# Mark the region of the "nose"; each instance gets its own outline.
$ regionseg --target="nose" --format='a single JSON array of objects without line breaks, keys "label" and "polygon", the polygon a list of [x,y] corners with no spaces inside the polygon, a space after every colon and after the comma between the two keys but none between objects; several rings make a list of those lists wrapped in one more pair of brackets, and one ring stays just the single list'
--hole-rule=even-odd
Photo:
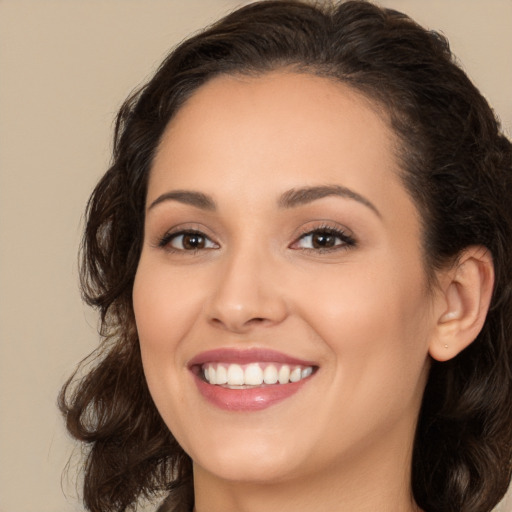
[{"label": "nose", "polygon": [[257,326],[270,326],[280,324],[288,314],[286,301],[278,275],[279,271],[269,258],[264,257],[259,251],[244,251],[227,258],[221,263],[215,280],[216,284],[208,304],[208,320],[214,326],[231,332],[241,334],[249,332]]}]

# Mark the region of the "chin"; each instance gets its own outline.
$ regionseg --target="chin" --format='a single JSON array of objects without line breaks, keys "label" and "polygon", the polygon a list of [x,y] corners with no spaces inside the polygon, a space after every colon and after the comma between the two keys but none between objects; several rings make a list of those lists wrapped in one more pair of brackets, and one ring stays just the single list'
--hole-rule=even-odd
[{"label": "chin", "polygon": [[248,442],[247,437],[255,437],[250,434],[246,436],[238,436],[243,438],[238,441],[232,439],[230,443],[222,442],[214,442],[208,447],[203,448],[198,451],[200,455],[196,458],[193,453],[194,466],[198,465],[204,470],[219,478],[229,481],[260,483],[274,482],[278,480],[285,480],[300,469],[308,458],[298,450],[293,442],[287,447],[280,443],[265,442],[260,439],[256,442]]}]

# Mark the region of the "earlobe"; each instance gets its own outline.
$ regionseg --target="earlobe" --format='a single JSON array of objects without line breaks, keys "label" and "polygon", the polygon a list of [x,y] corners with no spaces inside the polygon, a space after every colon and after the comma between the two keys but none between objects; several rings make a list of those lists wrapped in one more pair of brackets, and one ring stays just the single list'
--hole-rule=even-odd
[{"label": "earlobe", "polygon": [[445,361],[453,358],[473,342],[483,327],[490,304],[494,282],[494,269],[491,254],[486,248],[478,246],[468,248],[462,252],[455,265],[446,272],[442,286],[442,293],[444,302],[443,309],[437,321],[436,332],[429,345],[429,354],[438,361]]}]

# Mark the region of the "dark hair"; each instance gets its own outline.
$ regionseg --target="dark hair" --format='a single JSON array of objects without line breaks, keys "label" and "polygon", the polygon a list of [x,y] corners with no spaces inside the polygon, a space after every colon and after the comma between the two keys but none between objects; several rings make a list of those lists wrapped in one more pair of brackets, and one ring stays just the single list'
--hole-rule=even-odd
[{"label": "dark hair", "polygon": [[507,490],[512,469],[512,144],[500,132],[499,124],[484,98],[456,64],[444,37],[426,30],[401,13],[358,0],[324,6],[292,1],[255,2],[234,12],[211,27],[180,44],[163,63],[152,79],[122,105],[116,122],[113,163],[92,194],[87,209],[87,221],[82,250],[82,287],[85,300],[101,311],[101,333],[104,339],[93,366],[80,379],[75,374],[62,389],[59,402],[71,434],[88,445],[83,501],[94,512],[123,511],[143,495],[167,489],[176,501],[192,499],[191,462],[162,421],[151,399],[143,374],[132,304],[132,289],[141,249],[147,181],[155,151],[167,125],[186,100],[203,84],[219,74],[260,74],[280,68],[333,78],[354,88],[374,102],[386,116],[401,142],[399,153],[404,184],[418,207],[423,223],[425,266],[430,276],[470,245],[484,245],[492,254],[496,278],[491,306],[484,327],[476,340],[453,360],[442,363],[433,360],[416,431],[411,484],[416,502],[427,512],[490,512]]}]

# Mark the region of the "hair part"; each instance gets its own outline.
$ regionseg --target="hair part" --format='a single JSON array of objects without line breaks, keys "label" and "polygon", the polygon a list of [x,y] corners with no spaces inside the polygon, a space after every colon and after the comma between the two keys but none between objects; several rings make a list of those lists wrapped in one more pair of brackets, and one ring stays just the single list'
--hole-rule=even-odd
[{"label": "hair part", "polygon": [[82,246],[81,280],[84,300],[100,311],[103,341],[95,367],[78,381],[72,376],[61,392],[59,403],[71,434],[89,447],[85,473],[84,501],[92,512],[125,511],[139,498],[166,488],[171,494],[170,500],[192,500],[191,462],[162,421],[150,397],[143,372],[132,304],[132,289],[142,245],[147,184],[152,162],[166,127],[178,110],[200,86],[219,75],[258,75],[283,68],[327,77],[344,83],[363,94],[385,114],[401,145],[397,148],[403,182],[417,206],[422,220],[425,267],[430,278],[470,245],[483,245],[492,253],[496,282],[491,308],[483,329],[476,341],[453,360],[443,363],[433,361],[418,424],[413,458],[412,487],[417,505],[430,512],[456,510],[463,512],[489,512],[506,492],[512,472],[512,242],[512,144],[500,131],[499,124],[486,101],[455,62],[446,39],[435,32],[423,29],[404,14],[357,0],[337,4],[315,5],[297,1],[262,1],[240,8],[204,31],[180,44],[164,61],[152,79],[124,103],[118,115],[115,130],[113,164],[95,188],[87,207],[87,223]]}]

